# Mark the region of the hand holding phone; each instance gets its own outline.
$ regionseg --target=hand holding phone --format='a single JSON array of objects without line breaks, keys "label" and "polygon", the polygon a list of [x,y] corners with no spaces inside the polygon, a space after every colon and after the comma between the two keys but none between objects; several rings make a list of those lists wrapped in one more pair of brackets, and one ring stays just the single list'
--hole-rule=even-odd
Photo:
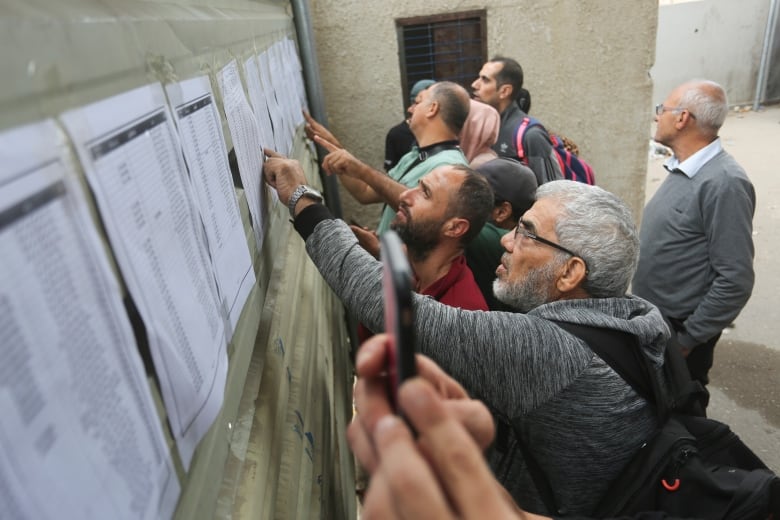
[{"label": "hand holding phone", "polygon": [[397,394],[399,386],[407,379],[416,375],[412,299],[412,272],[401,241],[395,231],[387,231],[381,237],[381,257],[384,269],[383,280],[385,319],[385,330],[388,335],[387,350],[388,395],[393,408],[397,410]]}]

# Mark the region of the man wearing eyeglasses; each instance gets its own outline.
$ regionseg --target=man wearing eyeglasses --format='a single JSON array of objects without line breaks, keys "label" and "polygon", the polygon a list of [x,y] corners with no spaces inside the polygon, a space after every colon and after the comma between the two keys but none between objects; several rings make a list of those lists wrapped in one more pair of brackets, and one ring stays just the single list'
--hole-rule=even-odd
[{"label": "man wearing eyeglasses", "polygon": [[[626,294],[637,261],[639,241],[630,210],[616,196],[597,187],[570,181],[553,181],[539,187],[534,205],[522,216],[522,226],[502,238],[505,253],[497,270],[497,295],[525,313],[469,311],[448,306],[422,296],[414,295],[415,349],[433,359],[474,397],[485,402],[497,418],[509,424],[535,458],[553,489],[556,508],[575,516],[590,514],[622,467],[657,427],[655,411],[583,341],[559,327],[557,321],[628,332],[636,337],[646,356],[660,368],[668,332],[659,311],[646,301]],[[334,218],[318,200],[307,198],[289,199],[307,181],[299,164],[269,152],[263,176],[293,213],[294,227],[305,240],[307,252],[329,285],[359,320],[378,332],[383,330],[382,264],[357,245],[356,237],[344,222]],[[515,442],[490,458],[498,479],[524,509],[549,514]]]},{"label": "man wearing eyeglasses", "polygon": [[754,284],[752,226],[755,204],[755,190],[743,169],[722,147],[718,132],[728,112],[726,94],[721,86],[711,81],[694,80],[677,87],[662,104],[656,106],[656,141],[672,149],[673,155],[664,165],[669,174],[645,208],[640,232],[641,252],[638,268],[633,280],[633,292],[657,305],[673,330],[670,345],[684,353],[692,379],[708,384],[708,372],[712,365],[714,348],[724,328],[735,319],[749,298]]}]

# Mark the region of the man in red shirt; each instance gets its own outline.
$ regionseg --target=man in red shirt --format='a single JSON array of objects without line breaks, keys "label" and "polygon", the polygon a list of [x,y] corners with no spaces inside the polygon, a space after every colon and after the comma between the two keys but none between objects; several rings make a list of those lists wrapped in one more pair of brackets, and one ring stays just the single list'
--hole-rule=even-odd
[{"label": "man in red shirt", "polygon": [[[416,187],[405,191],[401,194],[399,207],[390,227],[397,232],[406,246],[408,258],[415,276],[416,291],[448,305],[469,310],[488,310],[485,300],[465,259],[464,253],[465,247],[480,231],[490,214],[493,206],[493,192],[483,176],[463,165],[447,165],[436,168],[421,179]],[[379,254],[379,243],[375,233],[357,226],[351,226],[362,246],[375,256]]]}]

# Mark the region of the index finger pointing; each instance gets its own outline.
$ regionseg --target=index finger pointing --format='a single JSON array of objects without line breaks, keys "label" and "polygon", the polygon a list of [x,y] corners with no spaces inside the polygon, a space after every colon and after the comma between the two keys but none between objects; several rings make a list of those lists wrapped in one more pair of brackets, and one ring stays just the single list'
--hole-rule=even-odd
[{"label": "index finger pointing", "polygon": [[315,133],[314,140],[315,142],[324,148],[329,152],[332,152],[340,149],[339,147]]},{"label": "index finger pointing", "polygon": [[263,151],[264,153],[267,157],[284,158],[284,156],[269,148],[264,148]]}]

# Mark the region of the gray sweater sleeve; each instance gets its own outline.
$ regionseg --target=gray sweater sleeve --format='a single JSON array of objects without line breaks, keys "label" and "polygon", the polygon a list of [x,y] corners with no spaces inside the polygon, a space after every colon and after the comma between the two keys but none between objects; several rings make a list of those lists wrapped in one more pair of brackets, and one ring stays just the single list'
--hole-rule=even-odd
[{"label": "gray sweater sleeve", "polygon": [[697,307],[685,322],[686,333],[679,336],[680,343],[689,347],[704,341],[718,333],[735,319],[750,297],[754,283],[752,225],[755,202],[754,188],[747,179],[740,177],[720,177],[704,183],[700,189],[699,208],[707,238],[708,259],[700,259],[704,262],[709,261],[715,277]]},{"label": "gray sweater sleeve", "polygon": [[[591,361],[593,354],[578,341],[547,320],[523,314],[495,312],[467,311],[444,305],[430,298],[414,295],[416,345],[418,351],[430,357],[469,391],[471,395],[485,401],[496,410],[511,417],[530,412],[557,394],[579,376]],[[327,282],[350,310],[372,330],[383,330],[383,301],[381,279],[381,264],[362,249],[346,224],[338,220],[322,220],[306,241],[307,251]]]}]

